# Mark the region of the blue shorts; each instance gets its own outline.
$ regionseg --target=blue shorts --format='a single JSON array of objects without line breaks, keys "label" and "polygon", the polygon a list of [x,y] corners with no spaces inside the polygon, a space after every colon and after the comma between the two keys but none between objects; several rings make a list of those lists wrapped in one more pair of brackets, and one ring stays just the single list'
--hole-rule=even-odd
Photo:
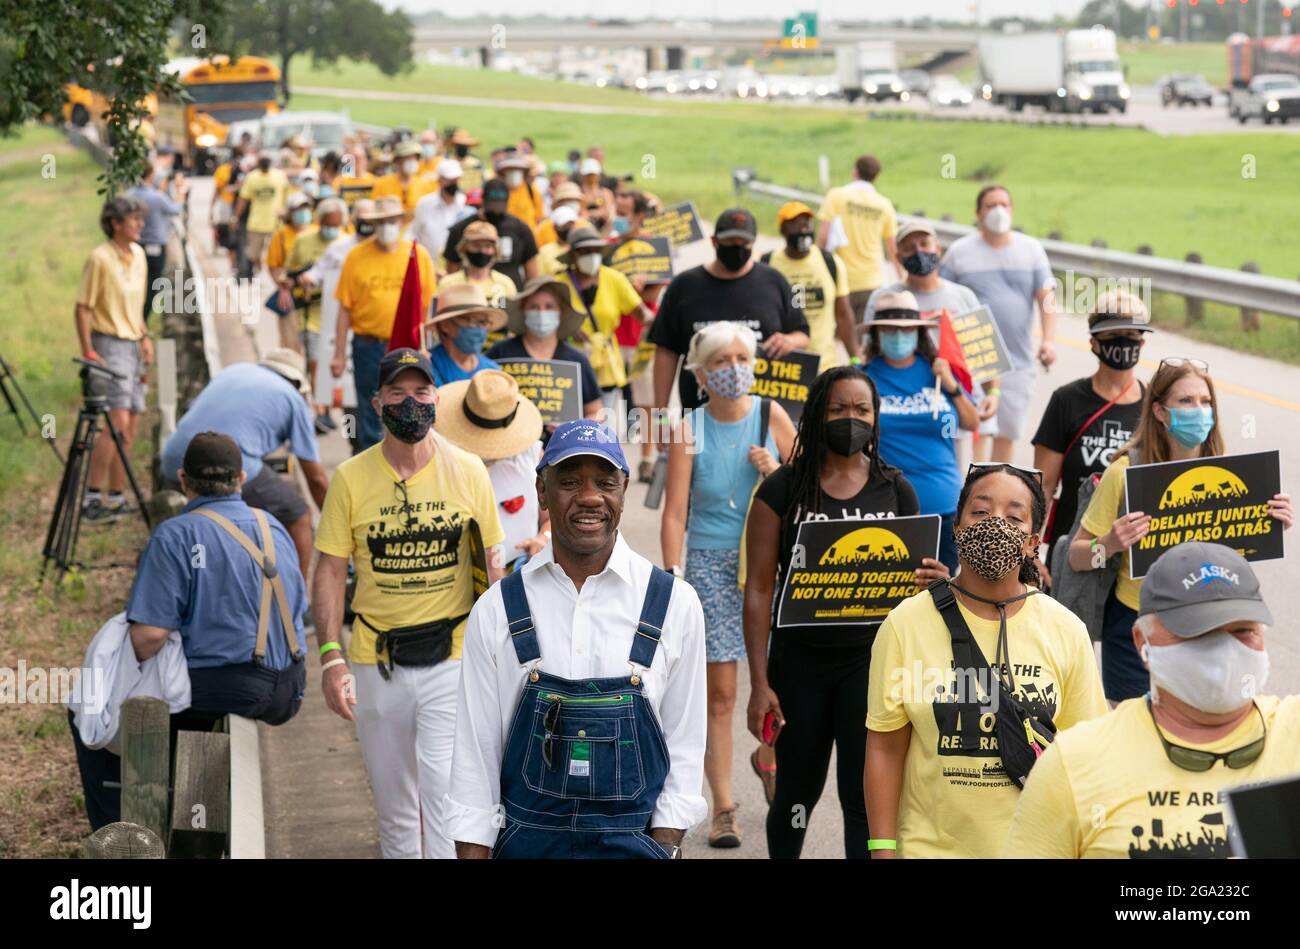
[{"label": "blue shorts", "polygon": [[1149,689],[1149,674],[1134,645],[1132,630],[1138,613],[1118,600],[1112,587],[1104,608],[1102,635],[1102,675],[1105,698],[1117,702],[1144,695]]}]

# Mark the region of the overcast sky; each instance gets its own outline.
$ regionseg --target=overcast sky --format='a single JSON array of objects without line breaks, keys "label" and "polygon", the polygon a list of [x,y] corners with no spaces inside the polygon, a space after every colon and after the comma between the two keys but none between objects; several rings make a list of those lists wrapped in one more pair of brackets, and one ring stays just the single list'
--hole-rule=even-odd
[{"label": "overcast sky", "polygon": [[1012,15],[1031,15],[1042,18],[1055,14],[1074,16],[1086,0],[918,0],[734,0],[646,0],[625,6],[602,0],[439,0],[381,0],[387,8],[400,7],[414,14],[435,10],[454,15],[549,14],[561,16],[623,17],[737,19],[778,19],[802,10],[816,10],[824,19],[889,19],[928,16],[956,19],[971,19],[977,6],[981,19]]}]

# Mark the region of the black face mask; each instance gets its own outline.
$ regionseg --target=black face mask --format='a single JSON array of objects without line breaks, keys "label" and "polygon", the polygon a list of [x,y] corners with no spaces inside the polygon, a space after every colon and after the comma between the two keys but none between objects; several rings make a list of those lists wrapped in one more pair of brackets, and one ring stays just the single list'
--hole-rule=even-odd
[{"label": "black face mask", "polygon": [[1098,341],[1098,357],[1103,365],[1116,370],[1126,370],[1134,368],[1138,363],[1142,346],[1142,340],[1115,340],[1113,341]]},{"label": "black face mask", "polygon": [[792,254],[801,256],[810,250],[813,242],[813,234],[805,232],[785,235],[787,251]]},{"label": "black face mask", "polygon": [[356,226],[356,231],[359,236],[366,237],[373,235],[375,228],[375,224],[371,222],[358,222]]},{"label": "black face mask", "polygon": [[474,267],[479,268],[488,266],[493,259],[493,255],[481,252],[467,251],[465,255],[468,262]]},{"label": "black face mask", "polygon": [[745,245],[718,245],[717,250],[717,259],[725,269],[735,272],[740,271],[750,259],[752,251],[752,247]]},{"label": "black face mask", "polygon": [[440,190],[442,194],[448,197],[454,196],[459,190],[459,186],[456,182],[451,184],[442,186]]},{"label": "black face mask", "polygon": [[458,145],[460,144],[454,146],[456,156],[459,158],[465,158],[469,153],[469,146],[465,145]]},{"label": "black face mask", "polygon": [[485,207],[483,210],[483,218],[494,226],[499,224],[505,217],[505,210],[489,210]]},{"label": "black face mask", "polygon": [[850,457],[863,451],[871,440],[873,429],[871,424],[855,418],[840,418],[826,423],[826,443],[829,450],[839,455]]},{"label": "black face mask", "polygon": [[926,251],[918,251],[902,260],[903,267],[908,273],[918,276],[926,276],[937,268],[940,258],[939,254]]},{"label": "black face mask", "polygon": [[384,426],[398,439],[409,444],[414,444],[425,438],[434,422],[436,414],[436,405],[432,403],[420,403],[412,396],[407,396],[402,402],[383,405],[381,415]]}]

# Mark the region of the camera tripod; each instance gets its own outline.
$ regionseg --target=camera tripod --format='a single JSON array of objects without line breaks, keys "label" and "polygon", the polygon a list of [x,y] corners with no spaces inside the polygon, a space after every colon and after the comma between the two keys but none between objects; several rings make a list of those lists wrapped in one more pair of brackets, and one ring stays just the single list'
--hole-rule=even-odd
[{"label": "camera tripod", "polygon": [[[81,364],[83,405],[78,415],[43,551],[44,559],[40,575],[42,581],[52,561],[58,568],[58,582],[73,567],[86,568],[75,557],[82,511],[82,501],[88,476],[95,440],[102,422],[114,441],[118,458],[123,467],[146,527],[151,528],[151,522],[121,434],[114,425],[104,396],[94,395],[89,391],[92,372],[121,380],[127,377],[100,364],[75,357],[74,362]],[[134,566],[128,563],[114,563],[95,566],[111,567]]]},{"label": "camera tripod", "polygon": [[[19,384],[16,376],[4,357],[0,354],[0,392],[9,411],[15,418],[21,433],[25,436],[27,431],[15,397],[21,402],[39,434],[42,428],[40,420]],[[64,460],[52,437],[42,437],[62,464]]]}]

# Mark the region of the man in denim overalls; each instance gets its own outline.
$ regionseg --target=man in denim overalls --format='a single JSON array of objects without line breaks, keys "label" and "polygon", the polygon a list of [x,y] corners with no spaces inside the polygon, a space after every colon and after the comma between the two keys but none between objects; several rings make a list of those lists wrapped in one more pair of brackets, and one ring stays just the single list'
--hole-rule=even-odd
[{"label": "man in denim overalls", "polygon": [[708,814],[702,786],[706,734],[704,620],[696,592],[631,550],[618,530],[628,478],[628,467],[615,434],[592,419],[562,424],[552,436],[538,469],[539,502],[550,514],[553,543],[479,599],[469,619],[464,649],[451,789],[446,802],[446,828],[461,858],[666,858],[679,855],[683,833]]}]

